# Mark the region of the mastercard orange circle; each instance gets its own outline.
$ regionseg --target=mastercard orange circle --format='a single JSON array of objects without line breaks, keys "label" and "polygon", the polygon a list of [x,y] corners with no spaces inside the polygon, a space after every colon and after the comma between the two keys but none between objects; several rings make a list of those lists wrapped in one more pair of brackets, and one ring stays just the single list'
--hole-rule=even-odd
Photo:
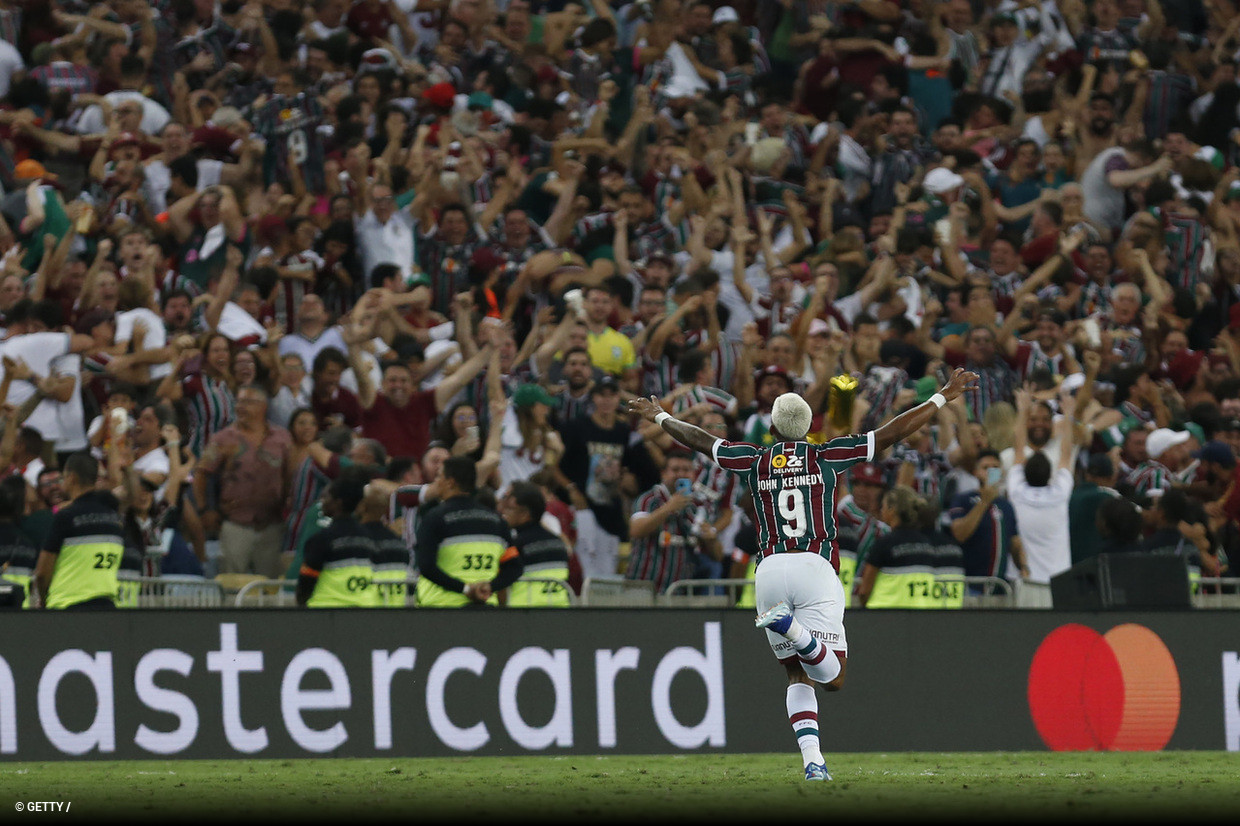
[{"label": "mastercard orange circle", "polygon": [[1118,751],[1160,750],[1166,746],[1175,730],[1181,705],[1180,682],[1174,660],[1161,639],[1149,629],[1137,624],[1124,624],[1111,629],[1103,636],[1119,662],[1125,688],[1121,724],[1108,748]]},{"label": "mastercard orange circle", "polygon": [[1027,691],[1030,712],[1040,737],[1050,750],[1159,750],[1165,747],[1174,732],[1180,709],[1180,682],[1173,657],[1159,637],[1143,625],[1120,624],[1103,635],[1081,624],[1069,624],[1053,630],[1042,642],[1031,661]]}]

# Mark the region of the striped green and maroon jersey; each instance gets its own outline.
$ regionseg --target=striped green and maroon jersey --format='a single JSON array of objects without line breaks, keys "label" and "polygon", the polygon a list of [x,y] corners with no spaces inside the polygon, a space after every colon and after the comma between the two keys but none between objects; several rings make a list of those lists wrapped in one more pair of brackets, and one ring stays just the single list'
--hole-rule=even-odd
[{"label": "striped green and maroon jersey", "polygon": [[1127,483],[1131,485],[1137,494],[1155,496],[1160,495],[1170,489],[1175,481],[1173,473],[1162,464],[1151,458],[1138,465],[1126,479]]},{"label": "striped green and maroon jersey", "polygon": [[227,382],[200,372],[196,372],[182,378],[183,394],[188,414],[189,425],[188,446],[194,456],[200,456],[212,435],[235,422],[235,398]]},{"label": "striped green and maroon jersey", "polygon": [[754,497],[759,557],[786,551],[811,551],[827,556],[838,573],[839,562],[835,508],[838,477],[854,464],[873,460],[875,452],[874,433],[840,437],[818,445],[802,441],[782,441],[765,448],[746,443],[719,440],[714,444],[712,456],[719,466],[740,475]]},{"label": "striped green and maroon jersey", "polygon": [[891,528],[885,523],[863,510],[855,501],[851,494],[839,499],[835,510],[837,525],[837,543],[844,552],[852,552],[856,558],[857,570],[860,570],[870,549],[878,538],[890,532]]},{"label": "striped green and maroon jersey", "polygon": [[674,401],[672,411],[673,415],[677,415],[699,404],[707,404],[719,412],[729,416],[735,416],[737,411],[737,400],[733,395],[719,388],[698,384]]}]

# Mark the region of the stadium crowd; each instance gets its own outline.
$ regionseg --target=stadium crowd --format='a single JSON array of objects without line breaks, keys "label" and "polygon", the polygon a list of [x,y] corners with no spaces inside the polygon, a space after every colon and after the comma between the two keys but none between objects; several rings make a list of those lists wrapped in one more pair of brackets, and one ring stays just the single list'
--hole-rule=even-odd
[{"label": "stadium crowd", "polygon": [[[582,578],[617,573],[664,588],[678,579],[744,576],[755,552],[752,503],[733,477],[627,412],[625,400],[645,395],[718,436],[768,445],[771,402],[784,391],[804,395],[817,414],[811,440],[868,431],[932,395],[956,366],[978,373],[979,386],[943,409],[938,422],[849,474],[824,512],[838,524],[842,574],[856,606],[882,604],[884,568],[917,563],[1020,584],[1023,605],[1049,605],[1049,578],[1097,552],[1176,553],[1200,576],[1226,576],[1240,551],[1240,166],[1240,9],[1230,0],[779,0],[353,0],[0,1],[1,465],[7,469],[0,505],[10,577],[45,543],[72,454],[93,453],[108,487],[130,482],[125,563],[130,575],[245,573],[297,577],[308,541],[349,510],[402,536],[411,564],[430,559],[418,518],[448,488],[504,515],[508,525],[564,537],[565,553],[525,558],[526,573]],[[481,599],[461,571],[434,581]]]}]

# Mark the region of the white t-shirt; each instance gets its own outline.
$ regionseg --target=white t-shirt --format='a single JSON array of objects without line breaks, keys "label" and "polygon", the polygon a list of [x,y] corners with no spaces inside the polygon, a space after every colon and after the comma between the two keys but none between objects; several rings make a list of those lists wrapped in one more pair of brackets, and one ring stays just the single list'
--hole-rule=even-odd
[{"label": "white t-shirt", "polygon": [[[432,48],[438,43],[440,19],[445,12],[439,12],[432,10],[427,10],[432,4],[426,0],[394,0],[394,5],[407,16],[415,34],[418,38],[418,43],[405,44],[402,39],[398,41],[392,41],[402,47],[406,55],[410,54],[416,47],[420,45]],[[401,34],[397,28],[397,35]]]},{"label": "white t-shirt", "polygon": [[85,411],[81,396],[81,355],[71,353],[53,360],[51,365],[52,373],[58,376],[72,376],[75,380],[72,394],[68,402],[54,402],[58,434],[53,448],[58,452],[74,452],[86,449],[89,443],[86,433]]},{"label": "white t-shirt", "polygon": [[25,69],[25,64],[18,50],[11,44],[6,41],[0,40],[0,97],[8,96],[12,78],[15,73]]},{"label": "white t-shirt", "polygon": [[302,358],[304,368],[309,375],[313,369],[314,361],[318,354],[329,347],[337,349],[343,354],[347,355],[347,345],[344,340],[339,325],[326,328],[315,339],[309,339],[305,335],[296,332],[286,335],[279,340],[278,351],[281,357],[291,354],[296,354]]},{"label": "white t-shirt", "polygon": [[[725,339],[732,342],[741,342],[743,327],[757,318],[752,304],[745,301],[735,283],[733,275],[734,253],[730,247],[726,246],[721,250],[711,252],[711,261],[707,266],[719,275],[719,303],[729,310],[727,323],[722,332]],[[759,253],[754,263],[747,266],[744,272],[745,281],[754,291],[754,302],[770,293],[770,279],[763,255]],[[689,274],[688,264],[692,259],[691,254],[681,251],[674,256],[681,273],[677,283],[685,280]],[[777,252],[783,247],[772,244],[773,250]]]},{"label": "white t-shirt", "polygon": [[864,147],[852,136],[844,134],[839,141],[837,166],[840,170],[846,199],[851,202],[857,199],[862,183],[868,184],[873,161]]},{"label": "white t-shirt", "polygon": [[[0,353],[24,362],[37,377],[45,377],[54,373],[61,374],[70,366],[56,364],[61,357],[69,355],[70,337],[67,333],[41,332],[15,336],[0,343]],[[53,399],[43,399],[24,423],[40,432],[45,440],[56,443],[61,439],[59,403]],[[5,402],[18,408],[36,393],[34,384],[26,381],[14,381],[11,385]],[[76,405],[81,406],[80,397],[75,393]],[[82,428],[84,438],[85,425],[83,421]],[[0,365],[0,378],[4,370]]]},{"label": "white t-shirt", "polygon": [[987,95],[993,97],[1003,97],[1005,92],[1021,93],[1021,81],[1030,66],[1037,58],[1043,50],[1043,44],[1038,40],[1029,40],[1021,36],[1008,47],[994,48],[990,64],[979,82],[980,89]]},{"label": "white t-shirt", "polygon": [[1035,115],[1027,119],[1023,128],[1021,137],[1034,140],[1040,148],[1044,148],[1051,139],[1046,130],[1042,115]]},{"label": "white t-shirt", "polygon": [[[432,390],[446,377],[445,367],[451,368],[460,364],[463,359],[460,350],[460,346],[456,341],[448,340],[432,340],[424,349],[425,360],[429,362],[445,351],[456,351],[453,355],[449,356],[442,367],[423,378],[419,386],[420,390]],[[439,325],[435,330],[448,325]]]},{"label": "white t-shirt", "polygon": [[[92,419],[87,428],[87,435],[88,441],[95,437],[104,424],[105,415],[97,415]],[[106,459],[105,451],[101,448],[92,446],[90,451],[93,456],[101,461]],[[128,417],[128,428],[132,429],[135,423],[134,417],[131,413]]]},{"label": "white t-shirt", "polygon": [[[377,390],[381,388],[383,369],[375,355],[367,351],[363,350],[359,356],[366,366],[373,387]],[[359,389],[355,371],[350,367],[343,371],[340,380],[340,386],[357,395]]]},{"label": "white t-shirt", "polygon": [[145,454],[134,461],[133,467],[140,477],[149,473],[161,475],[166,478],[155,493],[156,501],[163,501],[167,485],[167,477],[171,470],[170,461],[165,448],[159,447]]},{"label": "white t-shirt", "polygon": [[415,253],[415,225],[407,209],[398,211],[384,224],[380,224],[372,209],[355,221],[358,245],[361,250],[365,285],[370,286],[371,270],[380,263],[390,263],[399,266],[402,275],[407,278],[412,276]]},{"label": "white t-shirt", "polygon": [[[167,194],[171,184],[170,170],[163,160],[156,159],[147,162],[144,167],[145,171],[144,192],[147,197],[151,210],[155,215],[164,212],[167,208]],[[196,190],[201,192],[220,183],[224,162],[214,159],[204,158],[197,161],[197,176]]]},{"label": "white t-shirt", "polygon": [[[123,101],[136,100],[140,102],[144,110],[139,129],[147,135],[157,135],[171,119],[169,112],[160,104],[136,91],[128,90],[119,90],[104,95],[105,98],[114,111]],[[82,114],[76,125],[76,129],[79,134],[88,135],[100,134],[106,131],[107,125],[104,121],[101,108],[93,103]]]},{"label": "white t-shirt", "polygon": [[46,467],[41,458],[35,458],[28,463],[24,469],[23,476],[29,485],[37,489],[38,483],[38,477]]},{"label": "white t-shirt", "polygon": [[[503,419],[501,434],[501,450],[499,467],[500,483],[498,493],[502,496],[513,483],[527,480],[545,466],[545,454],[541,449],[532,454],[523,448],[524,442],[515,408],[510,402]],[[485,440],[484,432],[479,440]]]},{"label": "white t-shirt", "polygon": [[[832,305],[851,325],[856,317],[864,312],[877,318],[882,303],[873,301],[867,306],[863,306],[860,291],[854,291],[848,295],[836,299]],[[920,327],[922,317],[924,312],[921,289],[914,278],[906,278],[897,289],[899,296],[905,300],[906,306],[904,314],[912,323]],[[880,330],[885,331],[891,327],[891,320],[882,320],[877,324]]]},{"label": "white t-shirt", "polygon": [[1118,227],[1124,222],[1125,200],[1124,190],[1113,187],[1106,179],[1107,173],[1106,167],[1112,159],[1125,157],[1123,147],[1110,147],[1101,151],[1087,166],[1080,176],[1080,182],[1084,196],[1083,211],[1085,216],[1105,227]]},{"label": "white t-shirt", "polygon": [[[377,390],[381,387],[383,374],[383,366],[379,359],[391,350],[381,337],[376,337],[369,342],[368,348],[361,349],[361,359],[367,367],[373,385]],[[351,367],[342,372],[341,385],[355,394],[358,392],[357,380],[354,372]],[[332,329],[339,332],[341,328],[337,326]]]},{"label": "white t-shirt", "polygon": [[1026,581],[1037,584],[1049,584],[1052,577],[1067,570],[1071,565],[1068,504],[1074,485],[1073,474],[1068,469],[1055,469],[1047,486],[1031,487],[1025,479],[1025,465],[1013,466],[1007,477],[1007,496],[1015,512],[1018,529],[1030,574]]},{"label": "white t-shirt", "polygon": [[164,448],[160,447],[153,450],[134,460],[133,465],[135,471],[140,475],[151,473],[166,475],[170,473],[170,460]]},{"label": "white t-shirt", "polygon": [[311,407],[310,386],[310,381],[307,376],[296,393],[287,386],[281,385],[271,399],[268,410],[268,420],[271,424],[287,428],[293,413],[298,409]]},{"label": "white t-shirt", "polygon": [[[117,313],[116,318],[116,328],[115,341],[118,345],[132,341],[135,323],[140,321],[147,329],[142,343],[145,350],[162,349],[167,343],[166,329],[162,318],[152,310],[142,307]],[[149,364],[149,375],[151,380],[159,380],[173,372],[170,363]]]},{"label": "white t-shirt", "polygon": [[[726,246],[721,250],[711,250],[710,255],[710,263],[705,265],[719,275],[719,302],[729,310],[728,324],[723,331],[725,338],[739,342],[744,324],[754,320],[753,310],[741,297],[735,285],[732,272],[734,255],[731,249]],[[676,280],[681,281],[688,277],[689,264],[692,259],[692,255],[684,250],[673,255],[683,276]]]},{"label": "white t-shirt", "polygon": [[676,98],[693,97],[699,92],[706,92],[710,90],[710,86],[698,73],[684,51],[680,43],[674,41],[666,50],[665,57],[669,62],[673,70],[672,76],[667,82],[663,91],[668,98]]},{"label": "white t-shirt", "polygon": [[[0,343],[0,354],[6,355],[15,360],[22,359],[36,376],[47,376],[51,371],[50,367],[53,360],[69,353],[70,337],[67,333],[49,332],[42,332],[13,336]],[[23,381],[14,381],[10,387],[8,395],[4,401],[18,407],[33,395],[36,389],[33,384]],[[0,379],[4,373],[2,365],[0,365]]]}]

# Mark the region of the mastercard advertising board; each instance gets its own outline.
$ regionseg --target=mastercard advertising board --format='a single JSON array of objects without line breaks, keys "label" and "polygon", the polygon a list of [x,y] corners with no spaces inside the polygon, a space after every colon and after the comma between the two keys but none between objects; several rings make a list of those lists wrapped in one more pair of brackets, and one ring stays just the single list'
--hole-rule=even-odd
[{"label": "mastercard advertising board", "polygon": [[[567,624],[562,610],[510,609],[488,613],[426,608],[378,612],[361,609],[136,610],[93,615],[10,610],[0,640],[0,761],[84,759],[191,759],[559,754],[773,753],[787,750],[786,673],[753,623],[753,609],[577,609]],[[845,615],[847,675],[843,691],[819,694],[824,752],[859,752],[1240,750],[1240,612],[1224,610],[1109,611],[864,609]]]}]

